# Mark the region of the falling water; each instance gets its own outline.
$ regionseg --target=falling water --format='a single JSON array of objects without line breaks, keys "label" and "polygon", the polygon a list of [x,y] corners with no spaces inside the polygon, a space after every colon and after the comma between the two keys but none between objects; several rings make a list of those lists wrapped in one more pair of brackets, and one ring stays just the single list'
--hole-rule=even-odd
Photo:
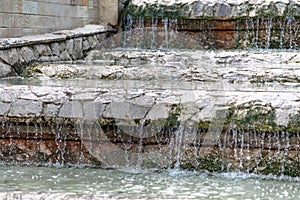
[{"label": "falling water", "polygon": [[[272,48],[289,49],[298,49],[299,27],[299,22],[293,17],[289,17],[277,19],[270,17],[257,17],[255,18],[250,18],[242,20],[237,20],[236,29],[235,28],[237,38],[235,42],[236,42],[245,48],[268,49]],[[181,41],[175,41],[176,35],[182,31],[178,26],[182,26],[181,29],[185,30],[189,26],[184,22],[181,24],[180,20],[165,17],[165,18],[160,19],[152,15],[150,22],[141,17],[134,19],[130,14],[125,18],[124,31],[129,31],[124,38],[124,44],[126,44],[126,40],[130,34],[131,30],[135,30],[139,33],[135,33],[139,38],[144,36],[144,40],[151,40],[149,43],[149,48],[157,47],[162,48],[169,48],[175,44],[172,43]],[[213,29],[213,23],[205,19],[194,20],[193,26],[198,23],[199,29],[199,44],[203,45],[206,48],[214,48],[216,37]],[[150,25],[151,35],[145,34],[145,32],[150,32],[145,28]],[[158,47],[157,43],[161,43]],[[142,47],[140,43],[138,47]],[[195,33],[196,29],[192,31]]]}]

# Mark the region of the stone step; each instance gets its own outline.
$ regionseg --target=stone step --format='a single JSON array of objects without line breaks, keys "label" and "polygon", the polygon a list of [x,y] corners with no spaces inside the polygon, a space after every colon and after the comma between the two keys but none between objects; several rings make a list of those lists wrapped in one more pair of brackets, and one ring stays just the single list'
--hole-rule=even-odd
[{"label": "stone step", "polygon": [[[267,51],[261,52],[231,51],[196,51],[192,52],[178,51],[95,51],[90,53],[85,62],[74,64],[42,64],[27,68],[27,78],[17,77],[1,79],[0,88],[0,100],[1,160],[10,163],[32,164],[59,163],[65,165],[87,165],[117,168],[129,166],[166,168],[173,167],[178,161],[181,167],[189,169],[219,171],[223,169],[248,171],[258,173],[273,173],[297,176],[299,163],[299,116],[300,98],[298,78],[299,60],[298,51]],[[124,74],[118,78],[112,76],[112,80],[95,76],[101,69],[99,74],[107,72],[118,65]],[[54,74],[61,73],[66,69],[76,71],[81,76],[59,76]],[[276,80],[261,79],[266,81],[251,81],[257,72]],[[194,70],[204,79],[187,78]],[[280,79],[283,73],[287,77],[291,74],[297,78],[287,78],[287,82]],[[172,76],[173,72],[179,73],[181,76]],[[153,79],[141,80],[149,76],[153,76]],[[47,75],[48,70],[52,70],[52,75]],[[246,76],[239,76],[243,71]]]}]

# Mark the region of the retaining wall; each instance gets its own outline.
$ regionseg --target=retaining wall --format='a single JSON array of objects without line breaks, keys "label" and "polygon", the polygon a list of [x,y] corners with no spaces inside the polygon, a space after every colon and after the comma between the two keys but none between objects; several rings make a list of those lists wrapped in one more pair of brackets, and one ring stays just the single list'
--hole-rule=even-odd
[{"label": "retaining wall", "polygon": [[34,62],[46,62],[69,61],[82,59],[87,52],[95,47],[107,37],[107,33],[114,31],[114,30],[102,25],[88,25],[84,27],[72,30],[54,32],[50,34],[29,36],[19,38],[1,39],[0,42],[0,77],[12,76],[18,74],[22,70],[24,66]]}]

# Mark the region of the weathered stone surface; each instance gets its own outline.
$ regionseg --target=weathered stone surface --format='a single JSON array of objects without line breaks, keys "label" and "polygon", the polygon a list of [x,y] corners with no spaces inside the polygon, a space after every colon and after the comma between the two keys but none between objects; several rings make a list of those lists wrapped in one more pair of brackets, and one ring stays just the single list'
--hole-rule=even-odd
[{"label": "weathered stone surface", "polygon": [[32,48],[26,47],[22,47],[20,50],[20,54],[22,57],[25,63],[27,63],[27,64],[32,62],[35,61],[35,56]]},{"label": "weathered stone surface", "polygon": [[70,40],[66,40],[66,49],[70,56],[71,54],[72,56],[74,45],[74,40],[72,39],[68,39]]},{"label": "weathered stone surface", "polygon": [[8,63],[12,66],[17,65],[19,61],[20,57],[19,59],[20,56],[18,51],[16,50],[18,49],[16,49],[12,48],[14,49],[9,49],[8,52]]},{"label": "weathered stone surface", "polygon": [[46,116],[53,117],[57,117],[59,112],[59,110],[61,106],[60,106],[53,104],[46,104],[45,108],[44,109],[43,114]]},{"label": "weathered stone surface", "polygon": [[8,65],[3,63],[0,61],[0,78],[3,77],[11,76],[16,74],[12,68],[10,68],[12,67]]},{"label": "weathered stone surface", "polygon": [[94,36],[89,36],[88,39],[89,44],[91,48],[95,48],[97,46],[98,42],[97,38]]},{"label": "weathered stone surface", "polygon": [[[28,79],[2,80],[0,87],[0,105],[4,105],[0,111],[1,128],[12,132],[12,142],[16,137],[19,142],[16,147],[1,145],[2,149],[8,147],[12,155],[18,155],[18,161],[25,161],[25,151],[29,161],[39,154],[34,150],[36,141],[47,136],[48,143],[43,146],[43,158],[53,155],[54,157],[43,162],[84,163],[85,161],[75,162],[82,154],[78,153],[86,146],[92,155],[108,167],[111,162],[105,162],[104,156],[122,160],[131,159],[134,164],[135,154],[143,144],[143,153],[156,152],[171,163],[157,163],[152,159],[144,158],[151,161],[151,166],[166,168],[176,161],[176,155],[180,155],[180,167],[199,170],[222,171],[222,169],[248,171],[259,173],[275,173],[297,176],[299,142],[299,110],[300,106],[299,81],[299,60],[297,51],[186,51],[164,50],[155,52],[151,50],[139,51],[94,51],[88,56],[86,65],[78,64],[37,65],[32,68],[37,78],[33,86]],[[291,170],[283,171],[268,168],[278,157],[281,165],[288,159]],[[61,147],[65,147],[63,154],[68,160],[57,160]],[[122,150],[126,149],[127,157],[113,153],[117,148]],[[103,80],[104,70],[110,77],[119,80]],[[26,138],[26,142],[33,147],[28,149],[20,137]],[[20,129],[8,129],[13,124],[19,124]],[[215,164],[212,166],[204,166],[206,162]],[[183,145],[176,148],[172,147],[179,143]],[[21,136],[16,133],[32,133]],[[4,134],[5,139],[0,141],[11,139]],[[35,142],[30,143],[29,135]],[[87,76],[90,80],[81,80]],[[63,77],[55,76],[60,73]],[[77,76],[82,79],[74,80]]]},{"label": "weathered stone surface", "polygon": [[125,102],[111,102],[106,108],[106,109],[103,114],[103,117],[106,118],[120,119],[129,120],[141,119],[145,117],[147,112],[150,109],[144,106],[137,105]]},{"label": "weathered stone surface", "polygon": [[86,51],[90,49],[90,45],[87,39],[84,39],[82,45],[83,52],[84,51]]},{"label": "weathered stone surface", "polygon": [[51,46],[52,54],[58,56],[60,55],[60,45],[56,42],[54,43],[52,43]]},{"label": "weathered stone surface", "polygon": [[10,104],[8,103],[4,103],[0,102],[0,115],[6,115],[8,112],[10,108]]},{"label": "weathered stone surface", "polygon": [[35,45],[34,48],[36,53],[36,57],[48,56],[52,54],[51,49],[46,45],[41,44],[39,45]]},{"label": "weathered stone surface", "polygon": [[259,83],[266,82],[273,83],[274,81],[279,83],[288,82],[298,83],[300,80],[300,71],[298,66],[299,58],[298,53],[293,51],[289,52],[271,51],[267,52],[253,51],[246,51],[226,52],[218,51],[214,52],[200,51],[182,53],[174,50],[171,54],[162,52],[140,51],[112,51],[108,52],[98,51],[94,51],[89,54],[87,58],[88,64],[75,65],[69,64],[62,64],[40,65],[27,68],[26,74],[33,77],[71,78],[82,78],[96,80],[128,79],[135,80],[166,80],[171,81],[179,79],[186,81],[217,81],[222,77],[223,81],[230,82],[244,82]]},{"label": "weathered stone surface", "polygon": [[192,17],[219,17],[223,18],[252,16],[250,17],[261,16],[267,16],[265,15],[273,16],[300,16],[300,11],[296,12],[292,11],[291,7],[296,6],[297,8],[298,2],[288,2],[284,0],[280,1],[266,1],[262,0],[254,1],[250,1],[226,0],[221,2],[216,0],[207,0],[203,1],[195,0],[182,0],[178,1],[170,0],[140,0],[132,0],[127,11],[131,16],[143,16],[146,18],[153,16],[162,18],[167,17],[191,18]]},{"label": "weathered stone surface", "polygon": [[83,107],[84,119],[92,120],[96,120],[101,118],[104,111],[106,107],[106,105],[102,103],[98,102],[87,101],[89,102],[83,102]]},{"label": "weathered stone surface", "polygon": [[59,117],[68,118],[82,118],[83,116],[83,109],[82,104],[78,101],[68,101],[70,102],[65,102],[61,108],[59,113]]},{"label": "weathered stone surface", "polygon": [[[47,62],[68,61],[82,59],[85,53],[93,48],[95,48],[98,43],[98,37],[102,40],[106,37],[106,31],[112,31],[102,25],[89,25],[84,27],[68,31],[61,31],[49,34],[29,36],[18,38],[12,38],[0,39],[0,60],[3,65],[3,69],[2,76],[15,75],[14,71],[18,73],[22,72],[26,65],[36,62]],[[12,66],[12,73],[8,73],[8,66]],[[97,36],[102,34],[103,36]],[[83,38],[85,38],[83,42]]]},{"label": "weathered stone surface", "polygon": [[75,38],[73,41],[73,49],[72,54],[71,54],[74,60],[75,60],[79,59],[83,57],[83,49],[82,38]]},{"label": "weathered stone surface", "polygon": [[68,51],[64,50],[66,51],[61,52],[59,56],[59,59],[62,61],[71,61],[72,59],[69,54]]},{"label": "weathered stone surface", "polygon": [[42,103],[37,101],[17,99],[19,100],[17,100],[11,104],[11,108],[8,114],[8,116],[17,117],[35,117],[40,116],[40,115],[42,111]]}]

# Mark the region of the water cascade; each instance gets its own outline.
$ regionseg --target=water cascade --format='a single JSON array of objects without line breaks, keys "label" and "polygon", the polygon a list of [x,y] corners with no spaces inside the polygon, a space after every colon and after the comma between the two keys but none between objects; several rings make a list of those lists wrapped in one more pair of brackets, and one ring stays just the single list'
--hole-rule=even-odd
[{"label": "water cascade", "polygon": [[240,171],[250,173],[284,175],[295,177],[300,176],[300,104],[299,83],[300,79],[299,56],[299,5],[292,1],[288,3],[252,4],[248,2],[230,1],[231,3],[213,1],[184,1],[177,3],[162,1],[158,4],[149,0],[139,1],[132,0],[124,9],[122,21],[123,30],[97,45],[97,49],[86,53],[86,60],[69,63],[41,63],[27,66],[19,70],[16,76],[2,78],[0,88],[0,148],[1,162],[8,164],[72,166],[94,166],[107,168],[143,170],[148,169],[183,169],[214,172],[225,172]]}]

